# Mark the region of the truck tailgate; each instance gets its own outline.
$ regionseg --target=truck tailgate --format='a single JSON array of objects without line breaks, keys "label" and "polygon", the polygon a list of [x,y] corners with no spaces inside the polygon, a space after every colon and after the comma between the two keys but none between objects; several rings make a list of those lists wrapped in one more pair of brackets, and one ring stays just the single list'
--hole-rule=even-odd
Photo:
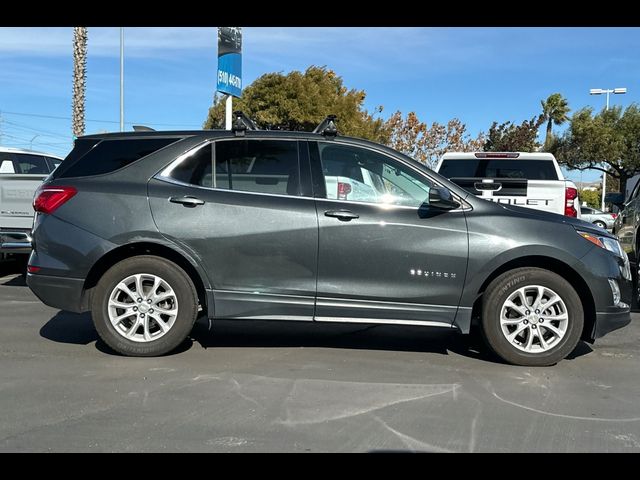
[{"label": "truck tailgate", "polygon": [[556,180],[535,180],[500,178],[467,178],[451,178],[452,181],[471,193],[481,198],[499,203],[535,208],[535,209],[564,215],[566,181]]},{"label": "truck tailgate", "polygon": [[0,228],[7,229],[15,228],[22,229],[30,229],[33,223],[34,211],[32,205],[33,197],[36,190],[46,176],[40,175],[0,174]]}]

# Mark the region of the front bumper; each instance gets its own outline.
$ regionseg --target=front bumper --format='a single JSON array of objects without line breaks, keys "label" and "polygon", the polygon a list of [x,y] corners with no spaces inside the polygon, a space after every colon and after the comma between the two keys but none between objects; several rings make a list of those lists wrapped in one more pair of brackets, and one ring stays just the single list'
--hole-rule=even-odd
[{"label": "front bumper", "polygon": [[0,253],[30,254],[32,247],[32,240],[30,232],[20,231],[0,231]]},{"label": "front bumper", "polygon": [[84,279],[79,279],[27,273],[27,285],[42,302],[49,306],[63,310],[78,313],[85,312],[86,308],[83,304],[83,293]]},{"label": "front bumper", "polygon": [[596,339],[600,338],[610,332],[621,328],[627,325],[631,322],[631,317],[630,308],[625,308],[616,309],[619,311],[603,312],[596,312],[596,322],[593,334],[593,338]]},{"label": "front bumper", "polygon": [[631,273],[628,259],[617,256],[608,251],[595,246],[581,260],[581,264],[585,269],[581,273],[591,291],[594,302],[595,311],[591,313],[592,323],[589,329],[585,329],[583,340],[591,342],[602,337],[608,333],[628,325],[631,321],[631,308],[632,290]]}]

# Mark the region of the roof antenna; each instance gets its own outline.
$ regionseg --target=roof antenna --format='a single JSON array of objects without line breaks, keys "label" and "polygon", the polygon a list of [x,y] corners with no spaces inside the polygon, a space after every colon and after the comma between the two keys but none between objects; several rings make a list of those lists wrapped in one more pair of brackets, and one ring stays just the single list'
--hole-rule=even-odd
[{"label": "roof antenna", "polygon": [[335,122],[338,116],[334,115],[329,115],[314,129],[313,133],[320,133],[326,137],[337,137],[337,128]]},{"label": "roof antenna", "polygon": [[232,125],[232,130],[236,136],[244,136],[247,129],[248,130],[258,130],[257,125],[247,116],[243,112],[238,110],[233,112],[235,119]]},{"label": "roof antenna", "polygon": [[133,130],[137,132],[150,131],[154,131],[156,130],[152,128],[147,126],[139,125],[133,125]]}]

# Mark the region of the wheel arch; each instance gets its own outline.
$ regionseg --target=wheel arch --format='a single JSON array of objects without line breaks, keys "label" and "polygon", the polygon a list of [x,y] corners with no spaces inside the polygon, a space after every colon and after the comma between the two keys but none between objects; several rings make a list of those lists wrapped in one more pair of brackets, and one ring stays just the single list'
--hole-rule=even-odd
[{"label": "wheel arch", "polygon": [[120,246],[107,252],[94,263],[86,277],[83,288],[82,305],[84,309],[88,309],[91,302],[91,298],[94,288],[100,279],[109,268],[123,260],[142,255],[153,255],[171,261],[184,270],[193,282],[197,292],[199,302],[205,312],[214,306],[209,304],[207,293],[208,281],[198,270],[193,260],[183,253],[163,244],[151,242],[137,242]]},{"label": "wheel arch", "polygon": [[587,284],[577,271],[564,262],[555,258],[535,255],[536,256],[526,256],[513,259],[498,267],[488,275],[477,292],[472,309],[471,318],[472,326],[477,326],[482,309],[482,302],[484,293],[489,284],[496,278],[504,273],[517,268],[528,267],[545,269],[555,273],[569,282],[576,291],[583,305],[584,315],[584,324],[581,339],[590,343],[593,343],[593,331],[595,327],[596,319],[596,315],[595,302],[592,293]]}]

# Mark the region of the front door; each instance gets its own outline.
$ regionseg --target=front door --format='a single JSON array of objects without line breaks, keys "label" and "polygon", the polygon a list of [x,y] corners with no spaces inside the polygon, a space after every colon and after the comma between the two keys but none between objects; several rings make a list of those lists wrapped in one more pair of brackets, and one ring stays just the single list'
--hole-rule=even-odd
[{"label": "front door", "polygon": [[176,161],[149,183],[149,196],[154,219],[161,233],[196,254],[202,261],[212,283],[216,317],[295,320],[312,320],[316,284],[318,229],[315,206],[308,184],[308,163],[305,156],[302,171],[298,159],[298,140],[269,140],[229,139],[203,145]]},{"label": "front door", "polygon": [[335,141],[309,142],[315,191],[318,216],[320,229],[316,320],[451,325],[455,317],[465,278],[468,252],[467,228],[463,208],[446,212],[428,206],[429,189],[435,184],[421,171],[381,151]]}]

